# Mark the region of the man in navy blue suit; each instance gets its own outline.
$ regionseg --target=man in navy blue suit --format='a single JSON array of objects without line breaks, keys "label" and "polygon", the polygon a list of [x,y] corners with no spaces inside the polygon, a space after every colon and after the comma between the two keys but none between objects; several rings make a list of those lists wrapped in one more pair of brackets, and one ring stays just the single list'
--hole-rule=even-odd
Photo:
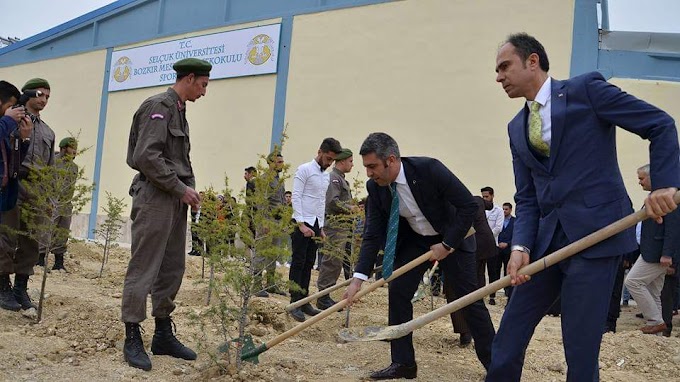
[{"label": "man in navy blue suit", "polygon": [[[401,157],[396,140],[384,133],[372,133],[362,144],[360,153],[369,178],[367,185],[368,194],[365,229],[359,259],[353,279],[344,296],[351,301],[372,270],[379,250],[384,247],[383,277],[388,278],[391,273],[390,264],[396,269],[421,255],[429,250],[433,251],[431,261],[438,260],[444,277],[453,280],[453,288],[457,296],[463,296],[477,289],[475,249],[476,245],[474,237],[464,238],[473,222],[478,207],[470,192],[460,180],[437,159],[422,157]],[[389,282],[389,325],[396,325],[409,321],[413,318],[412,298],[424,273],[430,265],[426,262]],[[481,299],[463,309],[463,314],[474,340],[478,358],[484,367],[488,367],[494,330],[488,311]],[[412,379],[418,375],[411,333],[401,338],[390,341],[392,364],[386,368],[370,375],[371,379],[378,380],[403,378]]]},{"label": "man in navy blue suit", "polygon": [[608,83],[599,73],[589,73],[564,81],[550,78],[548,58],[543,46],[533,37],[523,33],[510,36],[498,51],[496,62],[497,80],[510,98],[525,98],[527,102],[508,126],[516,187],[516,217],[508,271],[515,287],[493,343],[491,364],[486,381],[520,381],[526,348],[536,327],[552,303],[560,296],[562,303],[562,328],[568,381],[599,381],[598,359],[603,326],[605,322],[614,279],[621,255],[636,249],[635,232],[630,228],[530,278],[516,273],[522,267],[591,233],[631,213],[632,208],[618,167],[615,134],[618,126],[650,141],[650,157],[653,192],[644,200],[648,215],[658,221],[677,207],[672,198],[680,184],[680,169],[677,131],[673,119],[664,112]]}]

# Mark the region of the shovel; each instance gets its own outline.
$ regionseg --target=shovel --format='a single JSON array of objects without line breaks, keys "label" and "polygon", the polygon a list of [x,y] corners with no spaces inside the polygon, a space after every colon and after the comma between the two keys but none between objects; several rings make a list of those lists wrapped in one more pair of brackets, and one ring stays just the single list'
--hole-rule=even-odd
[{"label": "shovel", "polygon": [[[241,360],[257,360],[258,355],[275,346],[282,342],[286,339],[293,336],[338,311],[345,308],[349,302],[347,299],[343,299],[327,309],[316,315],[311,317],[302,323],[279,335],[269,341],[250,351],[243,351],[241,355]],[[356,300],[369,293],[379,288],[386,283],[395,279],[405,273],[428,261],[433,251],[429,251],[406,264],[394,270],[391,276],[387,279],[381,279],[374,282],[363,288],[355,294],[354,299]],[[471,227],[465,237],[473,235],[475,230]]]},{"label": "shovel", "polygon": [[[349,342],[356,341],[382,341],[400,338],[421,327],[461,309],[477,301],[494,292],[511,285],[511,279],[508,275],[486,286],[468,294],[431,312],[403,324],[384,327],[370,327],[355,329],[341,329],[338,336],[343,340]],[[619,220],[569,245],[522,268],[518,274],[533,275],[551,266],[633,226],[647,218],[646,212],[642,209]],[[680,191],[674,195],[675,203],[680,203]]]}]

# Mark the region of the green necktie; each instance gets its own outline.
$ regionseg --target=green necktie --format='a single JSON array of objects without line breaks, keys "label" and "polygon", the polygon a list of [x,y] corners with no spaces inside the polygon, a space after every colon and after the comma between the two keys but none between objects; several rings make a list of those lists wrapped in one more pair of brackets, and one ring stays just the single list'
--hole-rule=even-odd
[{"label": "green necktie", "polygon": [[540,153],[546,156],[550,157],[550,148],[548,144],[543,140],[542,135],[542,121],[539,112],[540,106],[542,105],[535,101],[530,105],[529,124],[529,141],[533,148]]},{"label": "green necktie", "polygon": [[399,200],[395,182],[390,185],[390,187],[392,194],[392,200],[389,219],[388,221],[387,234],[382,267],[382,273],[383,279],[387,279],[392,275],[393,271],[394,262],[399,222]]}]

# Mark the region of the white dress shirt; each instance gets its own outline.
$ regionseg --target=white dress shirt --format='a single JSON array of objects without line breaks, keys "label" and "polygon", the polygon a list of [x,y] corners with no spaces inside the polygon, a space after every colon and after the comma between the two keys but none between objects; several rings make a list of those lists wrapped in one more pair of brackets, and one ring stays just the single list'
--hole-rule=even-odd
[{"label": "white dress shirt", "polygon": [[399,214],[407,220],[413,231],[422,236],[433,236],[438,234],[420,210],[405,177],[403,162],[400,168],[400,172],[395,180],[399,201]]},{"label": "white dress shirt", "polygon": [[324,227],[325,205],[325,198],[329,183],[329,174],[322,171],[320,165],[314,160],[300,165],[297,169],[294,178],[292,196],[293,218],[297,223],[304,222],[313,227],[317,219],[320,228]]},{"label": "white dress shirt", "polygon": [[490,227],[497,245],[498,247],[498,237],[503,228],[504,224],[504,214],[502,208],[494,204],[492,210],[485,211],[487,221]]},{"label": "white dress shirt", "polygon": [[[399,200],[399,215],[405,218],[413,231],[422,236],[433,236],[439,234],[432,226],[420,209],[407,182],[404,171],[403,163],[402,162],[398,176],[395,180],[397,192]],[[368,275],[356,272],[355,272],[353,276],[364,281],[368,279]]]},{"label": "white dress shirt", "polygon": [[551,143],[551,79],[549,76],[539,90],[534,101],[525,101],[530,109],[533,102],[538,102],[541,106],[539,109],[539,113],[542,123],[542,138],[550,147]]}]

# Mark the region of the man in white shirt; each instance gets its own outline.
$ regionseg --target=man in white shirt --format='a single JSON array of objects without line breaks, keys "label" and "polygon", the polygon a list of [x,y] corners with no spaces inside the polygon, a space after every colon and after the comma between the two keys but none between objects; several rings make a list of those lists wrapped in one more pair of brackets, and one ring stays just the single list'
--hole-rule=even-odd
[{"label": "man in white shirt", "polygon": [[[326,169],[332,165],[336,157],[342,150],[340,143],[334,138],[325,138],[321,144],[316,157],[312,160],[299,166],[296,171],[294,178],[292,197],[293,219],[298,226],[291,235],[292,245],[292,259],[288,278],[299,287],[290,289],[291,303],[307,297],[312,269],[318,247],[315,236],[325,238],[324,230],[325,200],[329,182],[329,174],[325,173]],[[292,310],[290,314],[296,321],[301,322],[305,321],[305,314],[313,316],[320,312],[308,303],[300,307]]]},{"label": "man in white shirt", "polygon": [[[504,216],[503,209],[494,203],[492,209],[485,211],[488,223],[493,234],[497,248],[498,246],[498,237],[503,229],[504,221]],[[501,269],[502,261],[498,255],[490,258],[486,261],[489,281],[491,283],[499,279]],[[487,186],[481,189],[482,197],[485,200],[493,203],[494,197],[494,188]],[[489,305],[495,305],[495,292],[490,294]]]}]

